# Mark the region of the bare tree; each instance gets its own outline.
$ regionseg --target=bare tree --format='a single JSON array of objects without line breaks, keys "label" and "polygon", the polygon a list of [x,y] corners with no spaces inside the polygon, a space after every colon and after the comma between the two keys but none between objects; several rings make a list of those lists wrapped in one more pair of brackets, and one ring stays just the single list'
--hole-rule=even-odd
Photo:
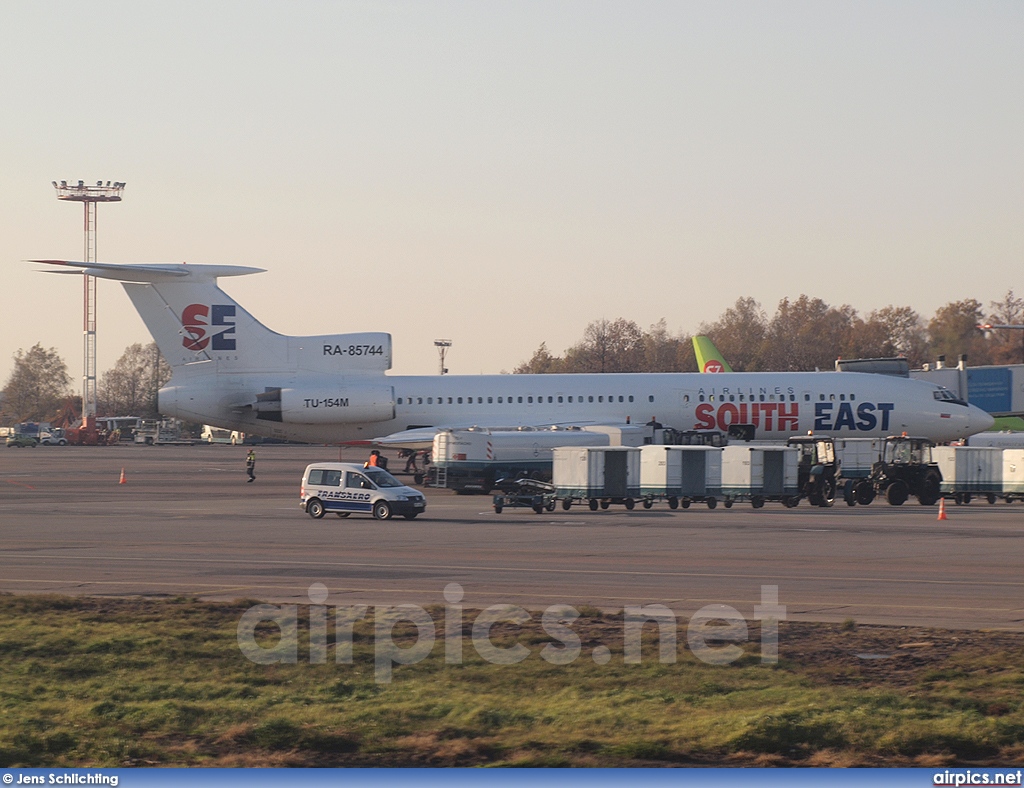
[{"label": "bare tree", "polygon": [[585,330],[583,340],[566,351],[564,359],[566,372],[592,372],[601,373],[642,371],[644,363],[644,334],[636,323],[622,318],[611,321],[604,319],[590,323]]},{"label": "bare tree", "polygon": [[[993,332],[989,340],[989,345],[992,362],[997,364],[1024,363],[1024,330],[998,330]],[[990,312],[986,319],[987,323],[1007,325],[1021,325],[1024,321],[1024,299],[1015,297],[1011,288],[1001,300],[990,302]]]},{"label": "bare tree", "polygon": [[3,419],[11,422],[47,419],[57,411],[62,401],[69,396],[71,379],[66,364],[55,348],[45,349],[38,343],[27,351],[20,349],[13,356],[15,366],[3,389]]},{"label": "bare tree", "polygon": [[562,359],[554,357],[547,348],[546,342],[542,342],[529,361],[523,363],[514,368],[513,374],[547,374],[560,372],[563,364]]},{"label": "bare tree", "polygon": [[967,354],[970,362],[975,365],[990,363],[987,340],[976,326],[984,320],[980,302],[973,299],[966,299],[961,301],[952,302],[938,309],[928,326],[931,353],[935,356],[945,355],[952,364],[961,354]]},{"label": "bare tree", "polygon": [[662,318],[643,334],[644,358],[642,372],[669,372],[696,371],[696,364],[690,336],[672,334],[668,331],[666,320]]},{"label": "bare tree", "polygon": [[791,303],[788,298],[782,300],[766,332],[764,344],[760,356],[762,369],[785,371],[831,369],[842,351],[843,341],[849,330],[856,315],[852,307],[845,305],[836,309],[819,299],[802,295]]},{"label": "bare tree", "polygon": [[113,368],[103,373],[98,390],[99,408],[104,415],[127,415],[150,416],[156,415],[156,391],[170,378],[171,370],[160,354],[155,342],[144,347],[140,342],[127,347]]},{"label": "bare tree", "polygon": [[759,369],[760,357],[768,325],[768,320],[760,304],[752,297],[741,297],[713,323],[700,325],[699,332],[709,337],[735,371],[751,371]]}]

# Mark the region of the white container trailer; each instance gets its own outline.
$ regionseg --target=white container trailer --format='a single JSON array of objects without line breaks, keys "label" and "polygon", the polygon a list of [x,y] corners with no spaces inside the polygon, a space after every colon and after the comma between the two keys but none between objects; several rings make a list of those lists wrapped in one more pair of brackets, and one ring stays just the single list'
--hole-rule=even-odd
[{"label": "white container trailer", "polygon": [[433,465],[454,469],[503,471],[507,469],[545,470],[550,471],[552,463],[552,452],[555,447],[605,445],[609,436],[575,429],[530,430],[496,430],[471,428],[443,430],[435,435],[432,454]]},{"label": "white container trailer", "polygon": [[704,501],[713,509],[721,496],[722,478],[722,448],[707,446],[679,446],[649,445],[641,448],[640,472],[641,494],[644,498],[644,507],[649,508],[655,498],[666,499],[671,509],[676,509],[681,503],[685,509],[693,501]]},{"label": "white container trailer", "polygon": [[1024,449],[1003,449],[1002,456],[1002,491],[1007,502],[1011,502],[1015,499],[1024,499]]},{"label": "white container trailer", "polygon": [[836,438],[834,442],[836,457],[840,464],[840,474],[843,479],[863,479],[870,476],[873,464],[880,460],[882,443],[879,439],[863,438]]},{"label": "white container trailer", "polygon": [[992,502],[1003,493],[1003,464],[1002,449],[993,447],[949,446],[939,446],[932,450],[933,458],[942,474],[941,491],[943,495],[951,495],[957,503],[969,503],[972,497],[985,496]]},{"label": "white container trailer", "polygon": [[724,447],[722,457],[722,494],[729,506],[733,500],[750,500],[754,508],[759,508],[768,500],[778,500],[791,506],[799,501],[798,476],[799,449],[783,446],[738,444]]},{"label": "white container trailer", "polygon": [[606,508],[612,503],[621,503],[631,510],[640,496],[640,447],[591,446],[587,447],[557,448],[553,451],[553,485],[555,489],[555,497],[562,500],[563,508],[569,508],[573,500],[587,500],[591,509]]}]

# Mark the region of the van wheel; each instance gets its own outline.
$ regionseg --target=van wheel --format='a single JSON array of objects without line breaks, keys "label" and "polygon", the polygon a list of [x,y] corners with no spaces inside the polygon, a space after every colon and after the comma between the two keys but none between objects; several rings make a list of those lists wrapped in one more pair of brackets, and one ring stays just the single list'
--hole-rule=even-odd
[{"label": "van wheel", "polygon": [[311,498],[306,505],[306,511],[313,519],[319,519],[323,517],[325,513],[324,507],[321,501],[316,498]]},{"label": "van wheel", "polygon": [[336,512],[336,516],[339,518],[347,518],[350,516],[350,512]]},{"label": "van wheel", "polygon": [[388,503],[384,501],[379,501],[373,505],[373,518],[380,520],[388,520],[392,517],[391,509]]}]

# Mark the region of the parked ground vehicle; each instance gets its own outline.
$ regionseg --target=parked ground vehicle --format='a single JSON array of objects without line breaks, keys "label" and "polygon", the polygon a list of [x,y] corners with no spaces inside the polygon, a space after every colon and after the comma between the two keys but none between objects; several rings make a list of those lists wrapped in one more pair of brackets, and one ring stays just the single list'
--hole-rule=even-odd
[{"label": "parked ground vehicle", "polygon": [[794,436],[787,441],[787,446],[798,448],[798,488],[800,497],[806,497],[811,505],[823,507],[833,506],[836,490],[836,481],[839,475],[839,466],[836,460],[834,443],[831,437],[806,436]]},{"label": "parked ground vehicle", "polygon": [[39,445],[50,446],[65,446],[68,442],[62,429],[55,429],[49,432],[41,432],[39,438]]},{"label": "parked ground vehicle", "polygon": [[[922,505],[930,506],[937,502],[941,493],[942,474],[932,455],[933,443],[928,438],[901,436],[888,436],[883,443],[881,459],[873,465],[870,479],[873,494],[884,495],[889,505],[900,506],[912,495],[916,496]],[[862,500],[862,486],[857,486],[857,503],[870,503],[870,500]],[[865,490],[863,497],[868,498]]]},{"label": "parked ground vehicle", "polygon": [[379,520],[386,520],[397,514],[411,520],[425,510],[425,497],[418,491],[403,484],[382,468],[365,468],[359,464],[328,462],[308,465],[303,474],[300,491],[302,509],[313,518],[320,519],[329,511],[344,519],[354,513],[367,513]]},{"label": "parked ground vehicle", "polygon": [[14,434],[7,437],[6,442],[6,446],[10,448],[13,447],[21,448],[26,447],[30,447],[34,448],[38,443],[37,439],[33,436],[22,434]]}]

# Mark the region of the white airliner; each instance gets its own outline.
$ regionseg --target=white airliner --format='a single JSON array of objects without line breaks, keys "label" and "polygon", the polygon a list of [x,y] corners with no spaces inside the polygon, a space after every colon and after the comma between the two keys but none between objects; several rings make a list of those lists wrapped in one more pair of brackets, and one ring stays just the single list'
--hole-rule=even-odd
[{"label": "white airliner", "polygon": [[878,437],[905,432],[943,442],[960,439],[991,427],[992,417],[940,387],[923,381],[851,372],[698,374],[694,373],[440,376],[391,376],[391,336],[383,332],[291,337],[270,331],[217,286],[217,278],[262,272],[252,267],[179,264],[114,264],[43,260],[33,261],[76,268],[98,277],[120,280],[174,373],[159,395],[159,410],[165,415],[259,435],[319,443],[371,441],[389,446],[426,447],[441,428],[637,424],[651,419],[682,430],[726,430],[733,425],[750,425],[759,440],[780,440],[805,432],[846,437]]}]

